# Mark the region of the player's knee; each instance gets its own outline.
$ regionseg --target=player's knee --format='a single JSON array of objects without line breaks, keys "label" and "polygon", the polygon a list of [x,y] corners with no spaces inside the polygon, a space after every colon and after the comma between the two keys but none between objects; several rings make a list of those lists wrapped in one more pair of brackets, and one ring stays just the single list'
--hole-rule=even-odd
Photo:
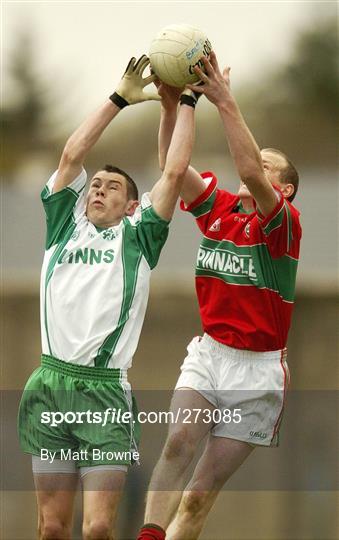
[{"label": "player's knee", "polygon": [[193,441],[188,437],[187,430],[181,429],[170,434],[167,440],[164,450],[164,456],[167,460],[171,460],[184,457],[189,458],[193,456],[194,450],[194,446]]},{"label": "player's knee", "polygon": [[84,540],[110,540],[112,537],[112,526],[109,521],[99,517],[98,517],[90,521],[84,523],[83,528],[83,536]]},{"label": "player's knee", "polygon": [[56,519],[45,519],[40,521],[39,528],[39,539],[42,540],[68,539],[70,538],[70,527],[60,521]]},{"label": "player's knee", "polygon": [[185,515],[187,519],[192,520],[196,520],[204,516],[208,501],[209,494],[205,491],[191,491],[184,494],[182,503],[181,508],[181,513]]}]

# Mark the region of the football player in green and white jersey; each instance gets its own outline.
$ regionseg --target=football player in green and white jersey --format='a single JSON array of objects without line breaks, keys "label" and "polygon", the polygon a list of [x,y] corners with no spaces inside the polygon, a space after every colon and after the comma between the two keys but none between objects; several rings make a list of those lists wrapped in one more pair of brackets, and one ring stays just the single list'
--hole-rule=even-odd
[{"label": "football player in green and white jersey", "polygon": [[[83,487],[83,539],[111,539],[118,505],[128,466],[136,460],[139,431],[135,404],[127,377],[137,345],[145,313],[148,296],[150,272],[156,265],[168,234],[168,228],[190,159],[193,142],[195,101],[189,96],[183,95],[176,125],[162,176],[148,195],[144,193],[139,204],[137,187],[127,173],[112,165],[99,168],[90,181],[88,195],[84,196],[87,176],[83,166],[86,156],[109,124],[125,106],[160,98],[157,94],[145,93],[144,87],[154,81],[154,75],[142,78],[150,60],[144,55],[137,61],[133,57],[115,93],[76,130],[66,143],[57,171],[51,177],[41,195],[47,222],[46,249],[41,278],[41,310],[42,358],[41,365],[31,376],[26,385],[20,405],[18,427],[22,450],[32,455],[34,479],[37,493],[39,520],[39,539],[70,538],[74,503],[79,470]],[[125,415],[125,421],[107,421],[107,412],[116,410]]]}]

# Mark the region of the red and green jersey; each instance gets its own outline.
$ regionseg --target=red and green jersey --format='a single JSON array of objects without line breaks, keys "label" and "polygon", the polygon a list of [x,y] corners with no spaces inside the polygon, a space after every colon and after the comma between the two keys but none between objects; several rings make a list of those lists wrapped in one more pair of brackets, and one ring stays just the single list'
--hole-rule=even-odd
[{"label": "red and green jersey", "polygon": [[204,331],[218,341],[234,348],[256,351],[267,351],[283,349],[286,345],[293,307],[301,230],[298,211],[277,191],[277,205],[270,215],[264,218],[257,210],[249,214],[244,211],[238,196],[217,188],[217,179],[213,173],[208,172],[201,174],[206,182],[210,181],[204,193],[187,207],[181,201],[181,208],[193,214],[201,231],[204,235],[198,252],[196,268],[196,287]]}]

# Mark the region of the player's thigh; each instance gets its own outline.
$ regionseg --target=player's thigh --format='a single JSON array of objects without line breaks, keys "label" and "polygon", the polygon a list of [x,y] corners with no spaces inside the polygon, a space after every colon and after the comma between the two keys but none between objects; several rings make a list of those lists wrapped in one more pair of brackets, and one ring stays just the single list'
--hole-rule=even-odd
[{"label": "player's thigh", "polygon": [[73,516],[74,504],[78,483],[78,473],[62,473],[52,474],[45,473],[39,474],[34,474],[34,481],[36,492],[39,520],[40,524],[58,523],[64,526],[70,526]]},{"label": "player's thigh", "polygon": [[225,483],[253,451],[253,446],[245,442],[223,437],[218,437],[210,435],[208,439],[203,453],[195,469],[194,473],[187,489],[199,491],[219,491]]},{"label": "player's thigh", "polygon": [[172,414],[169,426],[169,437],[174,433],[180,432],[187,435],[192,442],[198,442],[213,428],[213,412],[215,408],[201,393],[191,388],[186,387],[182,387],[175,390],[172,399],[170,409]]},{"label": "player's thigh", "polygon": [[91,471],[82,476],[83,498],[83,518],[85,527],[100,519],[106,527],[113,527],[115,520],[119,503],[125,483],[126,477],[126,470],[95,470],[94,466]]}]

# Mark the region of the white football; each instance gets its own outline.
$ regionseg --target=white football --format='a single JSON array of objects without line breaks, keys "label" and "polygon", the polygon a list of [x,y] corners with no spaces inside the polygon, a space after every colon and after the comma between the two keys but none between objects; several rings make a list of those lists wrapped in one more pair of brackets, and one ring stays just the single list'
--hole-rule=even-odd
[{"label": "white football", "polygon": [[212,48],[211,44],[206,35],[201,30],[185,24],[178,24],[165,27],[153,40],[150,47],[149,55],[151,68],[160,80],[171,86],[180,87],[197,82],[199,79],[193,69],[196,64],[203,69],[203,64],[201,60],[202,55],[208,56]]}]

